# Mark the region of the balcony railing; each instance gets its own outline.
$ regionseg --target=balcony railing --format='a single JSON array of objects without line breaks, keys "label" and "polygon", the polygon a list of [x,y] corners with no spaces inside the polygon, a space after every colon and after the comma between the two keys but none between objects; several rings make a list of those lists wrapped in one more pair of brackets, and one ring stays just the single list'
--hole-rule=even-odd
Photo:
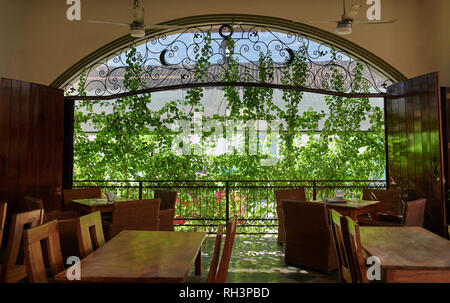
[{"label": "balcony railing", "polygon": [[362,198],[362,188],[386,188],[385,180],[257,180],[135,180],[74,180],[74,188],[79,188],[93,186],[100,186],[104,192],[111,191],[115,192],[116,196],[139,200],[153,198],[155,189],[171,190],[178,191],[175,215],[175,230],[190,230],[194,228],[208,232],[215,232],[215,228],[218,224],[227,222],[231,216],[238,215],[238,233],[255,234],[271,234],[277,232],[277,223],[276,204],[274,190],[279,189],[288,189],[304,187],[307,200],[311,200],[334,196],[336,190],[343,190],[345,198]]}]

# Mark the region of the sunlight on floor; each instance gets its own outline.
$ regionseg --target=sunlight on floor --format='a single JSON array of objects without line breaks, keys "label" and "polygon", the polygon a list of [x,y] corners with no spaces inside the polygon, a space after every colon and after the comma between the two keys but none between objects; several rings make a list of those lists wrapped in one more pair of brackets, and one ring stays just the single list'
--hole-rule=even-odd
[{"label": "sunlight on floor", "polygon": [[[237,235],[230,264],[228,276],[228,282],[243,283],[307,283],[316,282],[321,283],[338,282],[338,273],[335,271],[328,274],[291,266],[284,265],[284,246],[276,244],[276,236],[261,236]],[[203,247],[202,264],[203,276],[206,276],[209,270],[215,238],[213,234],[205,240]]]}]

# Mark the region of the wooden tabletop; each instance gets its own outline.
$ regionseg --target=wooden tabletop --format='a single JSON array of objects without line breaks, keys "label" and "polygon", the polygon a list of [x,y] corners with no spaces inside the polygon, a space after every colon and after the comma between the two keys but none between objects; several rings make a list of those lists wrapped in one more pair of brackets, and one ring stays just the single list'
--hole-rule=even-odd
[{"label": "wooden tabletop", "polygon": [[365,251],[370,255],[380,257],[381,266],[386,269],[393,269],[397,268],[406,269],[439,269],[446,270],[450,269],[450,241],[431,232],[421,227],[370,227],[360,226],[361,243]]},{"label": "wooden tabletop", "polygon": [[112,202],[108,202],[107,199],[102,199],[94,198],[92,199],[77,199],[72,201],[72,202],[88,206],[89,206],[110,205],[116,202],[129,201],[130,201],[130,199],[122,198],[116,198],[116,200]]},{"label": "wooden tabletop", "polygon": [[372,206],[376,204],[380,203],[380,201],[364,200],[349,199],[345,199],[346,203],[329,203],[325,202],[322,200],[313,200],[310,202],[320,203],[327,204],[325,205],[332,206],[346,208],[357,208],[355,209],[361,208],[365,208],[369,206],[371,207]]},{"label": "wooden tabletop", "polygon": [[113,205],[117,202],[129,201],[131,200],[126,198],[122,198],[118,197],[114,202],[108,202],[107,199],[100,199],[96,198],[88,199],[77,199],[72,201],[72,208],[82,213],[88,213],[92,212],[99,211],[102,213],[109,213],[113,211]]},{"label": "wooden tabletop", "polygon": [[[125,230],[81,261],[81,282],[184,282],[194,263],[207,233],[199,232],[141,231],[135,231]],[[66,272],[64,271],[55,276],[56,281],[67,281]]]}]

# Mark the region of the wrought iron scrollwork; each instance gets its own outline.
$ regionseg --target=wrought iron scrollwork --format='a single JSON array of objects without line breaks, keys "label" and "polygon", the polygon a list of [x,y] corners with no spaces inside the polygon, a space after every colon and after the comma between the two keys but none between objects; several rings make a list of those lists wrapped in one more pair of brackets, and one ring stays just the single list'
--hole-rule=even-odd
[{"label": "wrought iron scrollwork", "polygon": [[[199,84],[195,76],[196,54],[204,43],[208,33],[211,35],[211,53],[208,59],[210,64],[206,71],[207,76],[201,79],[202,83],[209,84],[223,82],[223,73],[228,62],[227,55],[231,55],[235,61],[239,63],[237,82],[247,84],[287,85],[281,82],[282,73],[294,63],[297,49],[305,46],[307,66],[304,88],[323,90],[333,90],[332,79],[333,71],[340,74],[344,83],[342,92],[365,93],[355,82],[356,77],[360,77],[367,85],[371,93],[384,93],[387,86],[395,82],[391,78],[376,67],[344,50],[328,43],[298,32],[284,30],[280,28],[241,23],[233,26],[226,24],[213,24],[187,28],[182,31],[168,31],[144,38],[135,42],[142,62],[139,74],[140,89],[156,89],[160,90],[183,86],[188,87],[192,84]],[[130,47],[123,47],[91,65],[68,81],[64,88],[67,96],[80,96],[79,88],[80,78],[84,75],[84,90],[87,95],[95,97],[121,94],[129,92],[123,82],[127,64],[125,54]],[[270,56],[272,76],[260,80],[259,55]],[[226,51],[232,44],[233,52]],[[362,74],[358,69],[358,65],[362,65]]]}]

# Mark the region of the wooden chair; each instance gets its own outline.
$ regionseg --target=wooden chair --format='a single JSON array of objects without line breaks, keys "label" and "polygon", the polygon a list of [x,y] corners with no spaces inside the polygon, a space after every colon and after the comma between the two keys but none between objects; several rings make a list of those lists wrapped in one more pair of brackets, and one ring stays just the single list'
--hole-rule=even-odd
[{"label": "wooden chair", "polygon": [[6,216],[7,204],[7,203],[2,202],[4,203],[0,203],[0,249],[1,247],[2,241],[4,229]]},{"label": "wooden chair", "polygon": [[418,226],[422,227],[424,223],[424,219],[425,211],[427,200],[422,198],[423,199],[419,199],[405,202],[405,205],[403,215],[401,219],[401,224],[404,226]]},{"label": "wooden chair", "polygon": [[364,215],[358,216],[358,223],[362,225],[363,223],[368,225],[373,221],[378,220],[379,213],[384,213],[392,215],[401,215],[402,211],[402,203],[400,193],[396,190],[373,189],[369,188],[363,188],[362,200],[380,201],[368,215]]},{"label": "wooden chair", "polygon": [[227,224],[225,243],[223,248],[219,266],[215,280],[211,277],[212,282],[221,283],[225,283],[227,278],[228,273],[229,265],[231,258],[233,248],[236,235],[237,221],[237,217],[233,216]]},{"label": "wooden chair", "polygon": [[42,199],[37,198],[29,196],[25,196],[24,199],[24,204],[26,211],[32,211],[30,210],[40,209],[44,210],[44,216],[43,223],[49,222],[54,220],[58,220],[58,224],[61,248],[62,255],[64,260],[71,256],[75,256],[79,254],[79,250],[77,242],[77,224],[76,222],[77,212],[69,210],[70,211],[53,211],[49,213],[45,211],[44,206]]},{"label": "wooden chair", "polygon": [[59,237],[59,233],[57,220],[29,229],[24,232],[24,251],[28,280],[31,283],[44,283],[48,282],[46,269],[41,245],[41,241],[44,240],[46,244],[46,255],[48,256],[51,273],[54,275],[64,270],[63,260],[62,258]]},{"label": "wooden chair", "polygon": [[80,249],[78,243],[78,233],[77,229],[78,225],[78,217],[75,218],[58,220],[57,221],[58,223],[59,235],[63,260],[67,260],[71,256],[79,256]]},{"label": "wooden chair", "polygon": [[12,215],[11,227],[6,252],[0,277],[0,282],[8,282],[12,283],[17,282],[27,277],[27,272],[25,264],[17,264],[22,240],[23,238],[24,229],[28,226],[32,228],[42,224],[44,215],[43,209],[41,209],[31,211]]},{"label": "wooden chair", "polygon": [[306,201],[305,192],[303,188],[296,188],[298,189],[275,190],[276,203],[277,203],[276,209],[278,218],[278,232],[277,243],[282,244],[286,242],[286,236],[284,226],[284,218],[281,200],[291,200]]},{"label": "wooden chair", "polygon": [[74,211],[68,210],[70,211],[56,211],[46,212],[44,206],[42,199],[34,197],[29,196],[25,196],[24,199],[24,211],[29,211],[37,209],[41,209],[44,210],[44,223],[47,222],[52,221],[56,219],[59,220],[75,218],[78,214]]},{"label": "wooden chair", "polygon": [[358,222],[362,226],[367,226],[365,225],[374,226],[423,226],[424,221],[424,217],[427,200],[422,198],[422,199],[413,200],[413,201],[404,202],[403,215],[399,216],[386,213],[378,213],[377,220],[373,220],[372,222]]},{"label": "wooden chair", "polygon": [[352,271],[348,254],[347,248],[349,245],[348,233],[346,224],[342,224],[342,220],[343,216],[336,211],[330,208],[330,220],[332,228],[334,243],[336,250],[340,280],[341,282],[345,282],[349,283],[353,282],[352,277]]},{"label": "wooden chair", "polygon": [[353,279],[352,280],[357,283],[368,283],[367,272],[363,252],[363,250],[360,239],[359,225],[349,217],[347,216],[342,218],[342,225],[346,224],[347,228],[349,243],[348,249],[349,253],[349,259],[351,263]]},{"label": "wooden chair", "polygon": [[82,199],[97,198],[101,198],[102,196],[101,188],[99,187],[91,187],[89,188],[71,189],[67,189],[63,190],[63,202],[64,210],[72,210],[72,206],[73,200]]},{"label": "wooden chair", "polygon": [[[220,252],[221,244],[223,236],[223,229],[222,225],[219,225],[218,228],[213,255],[208,275],[206,281],[208,283],[225,283],[226,281],[233,248],[236,234],[237,221],[237,217],[233,216],[227,224],[225,243],[224,244],[221,256],[220,256]],[[205,282],[205,280],[200,277],[195,276],[193,277],[189,276],[187,282],[190,283]],[[219,264],[219,257],[221,262]]]},{"label": "wooden chair", "polygon": [[44,207],[42,199],[37,198],[29,196],[25,196],[23,200],[24,202],[24,206],[22,210],[25,212],[28,211],[37,210],[35,209],[40,209],[44,210]]},{"label": "wooden chair", "polygon": [[78,218],[77,223],[77,232],[78,244],[81,258],[84,258],[92,252],[105,244],[105,239],[103,231],[100,211],[96,211],[87,215],[82,216]]},{"label": "wooden chair", "polygon": [[176,191],[159,190],[155,190],[154,194],[154,198],[159,198],[161,202],[159,215],[160,221],[159,226],[159,230],[164,231],[174,231],[174,224],[175,208],[177,193]]},{"label": "wooden chair", "polygon": [[211,283],[215,282],[217,277],[217,271],[219,263],[221,245],[223,236],[223,226],[219,224],[216,236],[214,250],[210,266],[208,275],[206,281],[205,281],[203,277],[195,276],[189,276],[186,282],[189,283],[205,283],[203,282]]},{"label": "wooden chair", "polygon": [[219,263],[220,254],[220,250],[222,241],[223,233],[223,225],[219,225],[216,237],[214,250],[212,260],[211,262],[209,271],[206,282],[211,283],[211,282],[215,282],[217,275],[217,271]]},{"label": "wooden chair", "polygon": [[111,239],[122,231],[127,229],[132,230],[159,230],[159,220],[160,199],[148,199],[150,200],[127,201],[114,203],[111,222],[103,221],[103,226],[105,231],[105,235],[107,240]]},{"label": "wooden chair", "polygon": [[285,263],[300,266],[302,266],[321,271],[328,272],[337,269],[337,258],[333,240],[331,227],[329,223],[327,208],[323,203],[317,203],[283,200],[282,204],[284,216],[284,223],[286,234]]}]

